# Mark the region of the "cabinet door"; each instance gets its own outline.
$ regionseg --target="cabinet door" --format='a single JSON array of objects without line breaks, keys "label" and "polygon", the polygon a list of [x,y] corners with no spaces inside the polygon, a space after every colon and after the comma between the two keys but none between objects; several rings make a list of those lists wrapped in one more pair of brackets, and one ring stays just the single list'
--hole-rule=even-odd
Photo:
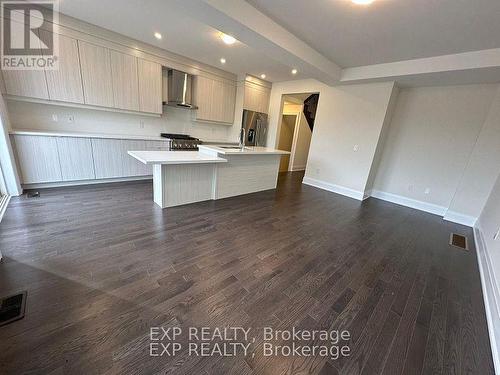
[{"label": "cabinet door", "polygon": [[[77,103],[84,103],[82,79],[78,54],[78,45],[76,40],[59,34],[59,52],[58,59],[59,68],[56,70],[48,70],[45,72],[47,81],[49,100]],[[48,33],[48,31],[41,30],[44,33]]]},{"label": "cabinet door", "polygon": [[139,58],[137,60],[138,83],[139,87],[139,111],[160,114],[162,113],[162,67],[160,64]]},{"label": "cabinet door", "polygon": [[95,175],[97,179],[110,178],[118,178],[124,176],[123,157],[123,152],[121,140],[117,139],[91,139]]},{"label": "cabinet door", "polygon": [[214,80],[201,76],[197,76],[195,79],[195,88],[196,104],[198,108],[196,112],[196,119],[198,120],[213,121],[213,107],[214,85]]},{"label": "cabinet door", "polygon": [[56,137],[18,135],[14,135],[14,140],[18,163],[22,177],[22,182],[26,184],[35,183],[58,182],[62,180],[60,161],[57,146]]},{"label": "cabinet door", "polygon": [[236,97],[236,84],[223,83],[223,103],[222,122],[229,123],[234,123],[234,117]]},{"label": "cabinet door", "polygon": [[112,77],[113,95],[115,108],[118,108],[128,110],[139,111],[139,93],[138,82],[137,57],[111,50],[110,53]]},{"label": "cabinet door", "polygon": [[213,86],[212,103],[212,116],[211,120],[217,122],[224,122],[225,118],[225,96],[226,94],[225,89],[225,85],[222,81],[214,80]]},{"label": "cabinet door", "polygon": [[244,103],[243,108],[250,110],[264,113],[268,113],[269,105],[270,93],[270,89],[256,85],[252,83],[247,82],[245,83],[244,98]]},{"label": "cabinet door", "polygon": [[262,88],[262,90],[260,90],[259,97],[259,112],[268,114],[269,110],[270,94],[270,90],[266,88]]},{"label": "cabinet door", "polygon": [[41,99],[49,99],[46,80],[44,71],[23,70],[4,70],[3,73],[6,93],[10,95],[20,96]]},{"label": "cabinet door", "polygon": [[146,141],[140,140],[122,140],[121,147],[123,159],[122,158],[122,163],[125,177],[140,176],[144,176],[152,174],[152,169],[146,165],[140,162],[128,154],[128,151],[146,151]]},{"label": "cabinet door", "polygon": [[0,70],[0,91],[2,94],[6,94],[5,81],[4,83],[3,74]]},{"label": "cabinet door", "polygon": [[110,53],[109,49],[78,40],[78,44],[84,93],[85,104],[109,107],[114,107],[112,81],[111,72]]},{"label": "cabinet door", "polygon": [[[46,79],[44,70],[3,70],[3,75],[6,93],[10,95],[42,99],[49,99]],[[13,18],[10,22],[17,22]],[[34,34],[39,33],[35,29]],[[39,53],[41,56],[41,48]],[[37,42],[39,47],[41,45]]]},{"label": "cabinet door", "polygon": [[70,181],[95,179],[95,174],[93,162],[91,140],[87,138],[57,137],[57,148],[59,153],[62,178],[63,181]]},{"label": "cabinet door", "polygon": [[168,151],[169,149],[169,141],[163,141],[159,140],[161,141],[146,141],[146,150],[149,151]]}]

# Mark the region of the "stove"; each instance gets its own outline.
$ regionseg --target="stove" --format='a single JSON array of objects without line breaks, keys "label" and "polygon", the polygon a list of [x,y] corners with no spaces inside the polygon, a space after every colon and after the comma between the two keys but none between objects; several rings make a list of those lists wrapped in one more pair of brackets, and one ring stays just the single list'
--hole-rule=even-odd
[{"label": "stove", "polygon": [[169,145],[169,150],[174,151],[192,151],[198,149],[198,145],[202,143],[199,139],[183,134],[161,133],[161,137],[165,138],[170,140]]}]

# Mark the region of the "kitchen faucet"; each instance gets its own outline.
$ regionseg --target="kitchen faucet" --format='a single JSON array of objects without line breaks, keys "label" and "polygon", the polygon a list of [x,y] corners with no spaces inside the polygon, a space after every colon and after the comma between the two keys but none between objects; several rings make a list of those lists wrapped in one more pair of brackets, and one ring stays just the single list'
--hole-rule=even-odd
[{"label": "kitchen faucet", "polygon": [[240,132],[239,141],[239,147],[242,152],[245,148],[245,137],[246,133],[245,132],[245,128],[241,128]]}]

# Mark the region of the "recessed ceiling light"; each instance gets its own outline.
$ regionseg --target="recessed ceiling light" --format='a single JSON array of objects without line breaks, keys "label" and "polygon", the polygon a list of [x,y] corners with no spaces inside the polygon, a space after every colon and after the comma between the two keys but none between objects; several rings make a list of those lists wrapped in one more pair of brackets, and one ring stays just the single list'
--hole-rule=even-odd
[{"label": "recessed ceiling light", "polygon": [[376,0],[351,0],[354,4],[361,5],[368,5],[374,2]]},{"label": "recessed ceiling light", "polygon": [[221,64],[225,64],[226,63],[226,59],[225,58],[221,58],[220,60]]},{"label": "recessed ceiling light", "polygon": [[155,32],[154,35],[156,39],[160,40],[162,39],[162,35],[158,32]]},{"label": "recessed ceiling light", "polygon": [[222,33],[221,32],[220,37],[225,44],[230,45],[234,44],[236,41],[236,40],[233,36]]},{"label": "recessed ceiling light", "polygon": [[266,74],[262,74],[259,76],[263,79],[267,78],[266,77]]},{"label": "recessed ceiling light", "polygon": [[298,71],[296,70],[298,69],[292,69],[291,73],[294,75],[296,75]]}]

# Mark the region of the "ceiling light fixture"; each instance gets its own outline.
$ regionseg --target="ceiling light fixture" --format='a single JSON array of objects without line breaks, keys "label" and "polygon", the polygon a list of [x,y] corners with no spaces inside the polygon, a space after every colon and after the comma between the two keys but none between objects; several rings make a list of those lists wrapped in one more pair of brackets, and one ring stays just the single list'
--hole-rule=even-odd
[{"label": "ceiling light fixture", "polygon": [[296,70],[298,69],[292,69],[291,73],[294,75],[296,75],[298,71]]},{"label": "ceiling light fixture", "polygon": [[233,36],[225,34],[226,33],[222,33],[221,32],[220,37],[225,44],[230,45],[234,44],[236,41],[236,40]]},{"label": "ceiling light fixture", "polygon": [[225,58],[221,58],[220,61],[221,64],[225,64],[226,63],[226,59]]},{"label": "ceiling light fixture", "polygon": [[156,39],[160,40],[162,39],[162,35],[158,32],[156,32],[155,31],[154,36]]},{"label": "ceiling light fixture", "polygon": [[375,0],[351,0],[354,4],[361,5],[368,5],[372,4]]},{"label": "ceiling light fixture", "polygon": [[263,79],[267,78],[266,77],[266,74],[262,74],[259,76]]}]

